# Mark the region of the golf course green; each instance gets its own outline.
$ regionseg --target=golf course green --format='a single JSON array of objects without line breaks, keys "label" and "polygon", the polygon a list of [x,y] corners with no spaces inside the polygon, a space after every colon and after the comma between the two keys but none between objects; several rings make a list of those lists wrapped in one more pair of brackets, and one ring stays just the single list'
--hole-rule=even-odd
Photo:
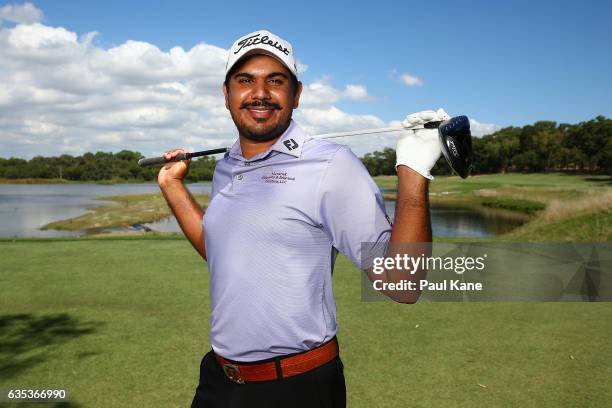
[{"label": "golf course green", "polygon": [[[69,402],[49,406],[64,407],[189,407],[198,378],[199,361],[210,348],[208,334],[210,309],[207,266],[181,235],[144,233],[137,235],[42,239],[0,239],[0,262],[0,388],[61,388],[69,390]],[[612,399],[612,303],[449,303],[419,302],[413,305],[361,301],[361,273],[343,257],[339,257],[334,274],[334,290],[338,306],[339,340],[347,379],[348,407],[608,407]],[[612,238],[612,181],[607,177],[514,174],[471,177],[464,181],[451,177],[439,177],[431,184],[432,202],[450,205],[462,205],[528,212],[531,220],[499,240],[563,242],[609,242]],[[376,178],[387,194],[393,194],[394,178]]]}]

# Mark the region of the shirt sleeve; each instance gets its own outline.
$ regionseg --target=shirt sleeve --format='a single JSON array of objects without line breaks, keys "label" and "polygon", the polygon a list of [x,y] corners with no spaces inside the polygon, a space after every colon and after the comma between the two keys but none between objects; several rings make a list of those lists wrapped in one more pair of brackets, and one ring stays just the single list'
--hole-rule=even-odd
[{"label": "shirt sleeve", "polygon": [[[350,259],[352,263],[362,269],[370,268],[374,257],[383,256],[390,238],[391,230],[391,223],[386,213],[383,197],[379,189],[360,160],[356,157],[348,147],[342,145],[332,157],[322,180],[320,192],[319,218],[323,228],[329,236],[333,246]],[[366,253],[362,253],[362,248],[367,248]]]}]

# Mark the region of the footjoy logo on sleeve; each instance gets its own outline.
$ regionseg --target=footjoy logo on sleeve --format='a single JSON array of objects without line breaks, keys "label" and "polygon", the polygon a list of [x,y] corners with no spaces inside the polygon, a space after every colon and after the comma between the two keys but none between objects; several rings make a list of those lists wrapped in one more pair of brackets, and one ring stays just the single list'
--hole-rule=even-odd
[{"label": "footjoy logo on sleeve", "polygon": [[235,54],[239,53],[243,48],[247,48],[256,45],[260,44],[267,45],[271,47],[275,48],[286,55],[290,55],[290,50],[282,45],[277,41],[272,41],[269,37],[265,35],[261,37],[259,33],[254,35],[246,38],[237,43],[238,49],[234,51],[234,55]]}]

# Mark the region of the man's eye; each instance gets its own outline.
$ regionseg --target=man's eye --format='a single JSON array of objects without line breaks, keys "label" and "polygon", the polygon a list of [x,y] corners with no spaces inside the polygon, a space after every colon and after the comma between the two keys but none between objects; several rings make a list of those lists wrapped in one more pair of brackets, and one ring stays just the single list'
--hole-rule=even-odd
[{"label": "man's eye", "polygon": [[238,81],[240,84],[245,84],[251,82],[252,82],[252,80],[247,78],[242,78],[238,79]]},{"label": "man's eye", "polygon": [[271,84],[278,85],[282,84],[282,80],[278,79],[270,79],[269,81]]}]

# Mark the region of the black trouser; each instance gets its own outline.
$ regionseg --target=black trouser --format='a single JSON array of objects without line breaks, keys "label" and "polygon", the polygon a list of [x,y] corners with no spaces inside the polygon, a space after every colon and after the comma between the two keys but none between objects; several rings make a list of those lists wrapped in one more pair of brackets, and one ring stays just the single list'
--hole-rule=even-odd
[{"label": "black trouser", "polygon": [[259,407],[272,408],[280,407],[313,408],[344,408],[346,404],[346,392],[343,371],[343,365],[339,357],[309,372],[279,380],[238,384],[228,379],[216,360],[212,350],[203,357],[200,367],[200,380],[191,407],[196,408],[255,408]]}]

